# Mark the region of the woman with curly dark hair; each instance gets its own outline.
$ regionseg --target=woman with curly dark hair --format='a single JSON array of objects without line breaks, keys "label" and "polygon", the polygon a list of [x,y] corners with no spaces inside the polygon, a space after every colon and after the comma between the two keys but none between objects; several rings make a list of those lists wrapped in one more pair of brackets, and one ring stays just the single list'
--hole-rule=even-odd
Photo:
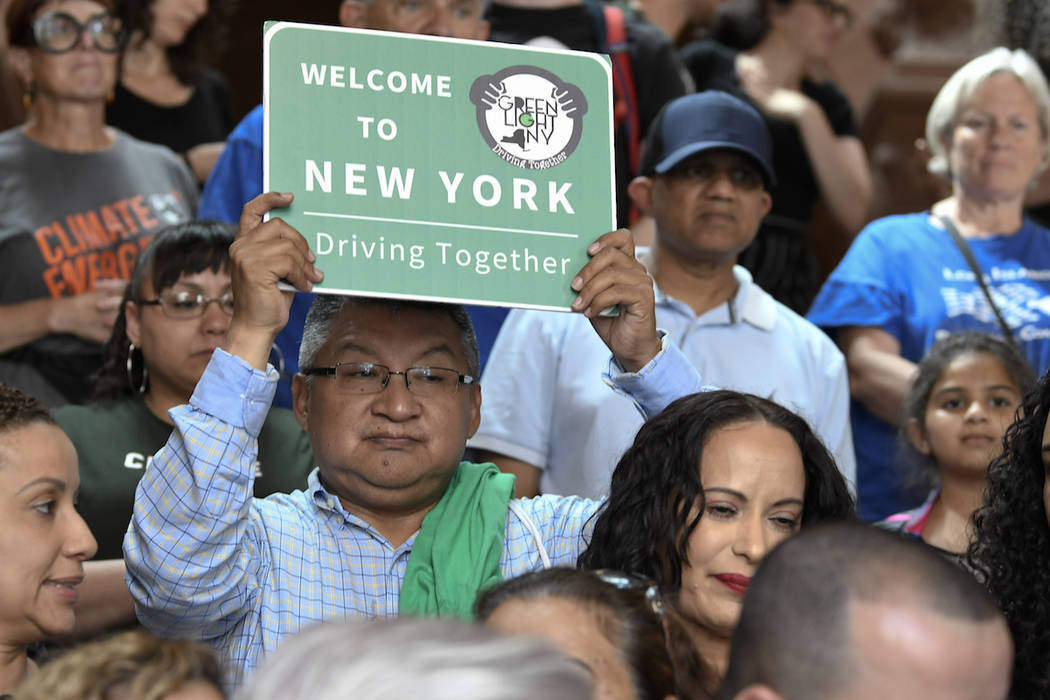
[{"label": "woman with curly dark hair", "polygon": [[665,597],[674,601],[714,682],[723,676],[727,662],[730,637],[740,613],[741,602],[755,568],[768,550],[803,527],[822,521],[854,518],[855,505],[846,483],[828,451],[804,420],[776,403],[753,395],[724,390],[699,393],[679,399],[643,426],[613,472],[609,499],[599,512],[590,545],[578,562],[587,569],[614,569],[654,579]]},{"label": "woman with curly dark hair", "polygon": [[205,61],[223,48],[227,23],[235,8],[235,0],[118,0],[117,9],[130,33],[130,39],[122,57],[120,79],[106,113],[107,122],[143,140],[165,145],[182,156],[201,183],[205,181],[221,151],[234,122],[229,86],[220,73],[206,66]]},{"label": "woman with curly dark hair", "polygon": [[1011,698],[1050,698],[1050,575],[1050,520],[1047,510],[1047,500],[1050,495],[1046,474],[1050,466],[1050,425],[1047,420],[1050,409],[1050,376],[1048,372],[1024,399],[1016,420],[1006,432],[1003,454],[989,466],[985,504],[974,516],[975,538],[968,551],[971,563],[998,602],[1009,624],[1016,648]]}]

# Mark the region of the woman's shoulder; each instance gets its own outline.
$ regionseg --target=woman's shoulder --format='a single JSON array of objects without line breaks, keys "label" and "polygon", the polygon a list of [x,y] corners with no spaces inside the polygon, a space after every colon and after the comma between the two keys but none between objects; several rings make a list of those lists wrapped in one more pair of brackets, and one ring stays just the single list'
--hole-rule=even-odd
[{"label": "woman's shoulder", "polygon": [[292,410],[283,407],[273,406],[269,411],[264,421],[262,430],[280,435],[297,435],[303,432],[302,428],[298,422]]},{"label": "woman's shoulder", "polygon": [[131,397],[116,399],[108,399],[86,404],[67,404],[52,411],[53,416],[63,429],[73,429],[83,426],[90,426],[93,430],[104,425],[113,424],[127,428],[130,422],[145,414],[150,414],[142,401]]},{"label": "woman's shoulder", "polygon": [[819,105],[825,114],[835,133],[840,136],[857,136],[859,132],[852,106],[846,94],[831,80],[825,80],[817,81],[806,78],[802,84],[802,92]]},{"label": "woman's shoulder", "polygon": [[910,245],[915,239],[926,236],[931,229],[928,212],[916,212],[912,213],[891,215],[874,219],[865,226],[858,235],[855,243],[862,241],[878,241],[882,244],[890,245],[903,244]]},{"label": "woman's shoulder", "polygon": [[0,131],[0,159],[8,159],[12,157],[16,157],[20,158],[28,151],[44,151],[48,150],[38,147],[34,148],[35,144],[24,132],[21,124],[6,130]]},{"label": "woman's shoulder", "polygon": [[219,71],[209,67],[204,67],[199,70],[194,82],[195,97],[198,101],[203,100],[209,103],[223,103],[231,101],[231,91],[229,83],[224,74]]},{"label": "woman's shoulder", "polygon": [[140,139],[117,127],[109,127],[114,132],[115,146],[121,154],[132,153],[137,157],[141,157],[179,160],[175,153],[167,146]]},{"label": "woman's shoulder", "polygon": [[865,275],[876,274],[882,279],[896,270],[911,270],[922,254],[930,252],[931,233],[935,230],[929,223],[927,212],[893,215],[876,219],[865,226],[853,241],[845,255],[830,278],[841,281],[863,270]]},{"label": "woman's shoulder", "polygon": [[151,413],[142,400],[136,397],[117,398],[81,405],[68,404],[52,411],[54,419],[78,449],[105,444],[119,445],[132,441],[144,441],[149,436],[158,441],[157,448],[162,444],[170,431],[170,427]]},{"label": "woman's shoulder", "polygon": [[847,95],[831,80],[822,80],[812,79],[807,77],[802,80],[802,89],[803,93],[822,104],[849,104]]},{"label": "woman's shoulder", "polygon": [[200,68],[195,81],[195,87],[203,87],[211,89],[216,88],[227,90],[229,89],[229,82],[223,73],[216,69],[206,66]]},{"label": "woman's shoulder", "polygon": [[129,167],[139,168],[140,172],[151,169],[157,172],[165,173],[187,191],[196,191],[196,181],[185,162],[167,146],[142,140],[135,137],[115,127],[110,127],[115,134],[115,144],[112,150],[114,157]]},{"label": "woman's shoulder", "polygon": [[1018,232],[1028,236],[1043,237],[1050,236],[1050,229],[1042,223],[1026,216],[1023,221],[1022,226]]}]

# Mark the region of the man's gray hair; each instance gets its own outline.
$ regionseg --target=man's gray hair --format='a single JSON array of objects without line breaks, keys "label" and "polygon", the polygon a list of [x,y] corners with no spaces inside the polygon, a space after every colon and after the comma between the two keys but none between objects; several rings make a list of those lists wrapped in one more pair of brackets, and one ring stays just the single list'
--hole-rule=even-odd
[{"label": "man's gray hair", "polygon": [[926,128],[926,140],[932,156],[927,166],[930,172],[948,178],[952,177],[948,153],[951,141],[951,133],[955,126],[959,115],[980,85],[989,77],[999,74],[1013,75],[1023,84],[1036,106],[1039,126],[1046,143],[1043,151],[1041,164],[1037,172],[1041,172],[1050,160],[1050,90],[1039,66],[1024,50],[998,47],[971,60],[956,71],[946,82],[936,96],[927,115]]},{"label": "man's gray hair", "polygon": [[434,313],[443,313],[451,319],[459,331],[462,348],[467,361],[468,374],[478,378],[480,367],[478,344],[470,317],[463,306],[459,305],[418,301],[319,294],[313,303],[306,318],[299,353],[299,369],[313,368],[318,351],[327,341],[330,334],[332,317],[349,304],[383,306],[396,313],[402,310],[415,310]]},{"label": "man's gray hair", "polygon": [[393,698],[411,698],[421,700],[532,700],[536,698],[558,698],[564,700],[591,700],[591,683],[583,666],[537,640],[504,636],[482,627],[452,620],[396,618],[377,620],[358,620],[318,625],[284,641],[234,698],[238,700],[386,700]]}]

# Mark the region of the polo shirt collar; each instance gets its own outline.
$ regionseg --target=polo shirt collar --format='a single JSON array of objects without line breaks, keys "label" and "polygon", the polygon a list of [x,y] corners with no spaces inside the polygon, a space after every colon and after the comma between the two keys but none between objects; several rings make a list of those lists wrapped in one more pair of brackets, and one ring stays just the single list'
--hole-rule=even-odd
[{"label": "polo shirt collar", "polygon": [[[739,287],[731,302],[732,318],[725,319],[728,324],[736,320],[747,323],[761,330],[770,331],[775,327],[777,316],[777,309],[775,300],[755,283],[749,271],[740,265],[734,265],[733,272]],[[654,279],[654,292],[656,305],[685,305],[662,292]],[[636,258],[650,271],[654,257],[649,247],[639,247],[636,252]]]}]

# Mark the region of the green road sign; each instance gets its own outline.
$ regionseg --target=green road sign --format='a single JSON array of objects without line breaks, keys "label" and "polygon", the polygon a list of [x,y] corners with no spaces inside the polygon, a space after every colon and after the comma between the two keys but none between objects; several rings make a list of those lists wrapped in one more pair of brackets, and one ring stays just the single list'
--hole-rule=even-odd
[{"label": "green road sign", "polygon": [[587,259],[586,248],[596,237],[614,228],[611,74],[608,60],[601,55],[281,22],[266,24],[264,40],[264,188],[296,194],[291,208],[276,213],[304,234],[326,276],[322,291],[567,310],[574,296],[569,283]]}]

